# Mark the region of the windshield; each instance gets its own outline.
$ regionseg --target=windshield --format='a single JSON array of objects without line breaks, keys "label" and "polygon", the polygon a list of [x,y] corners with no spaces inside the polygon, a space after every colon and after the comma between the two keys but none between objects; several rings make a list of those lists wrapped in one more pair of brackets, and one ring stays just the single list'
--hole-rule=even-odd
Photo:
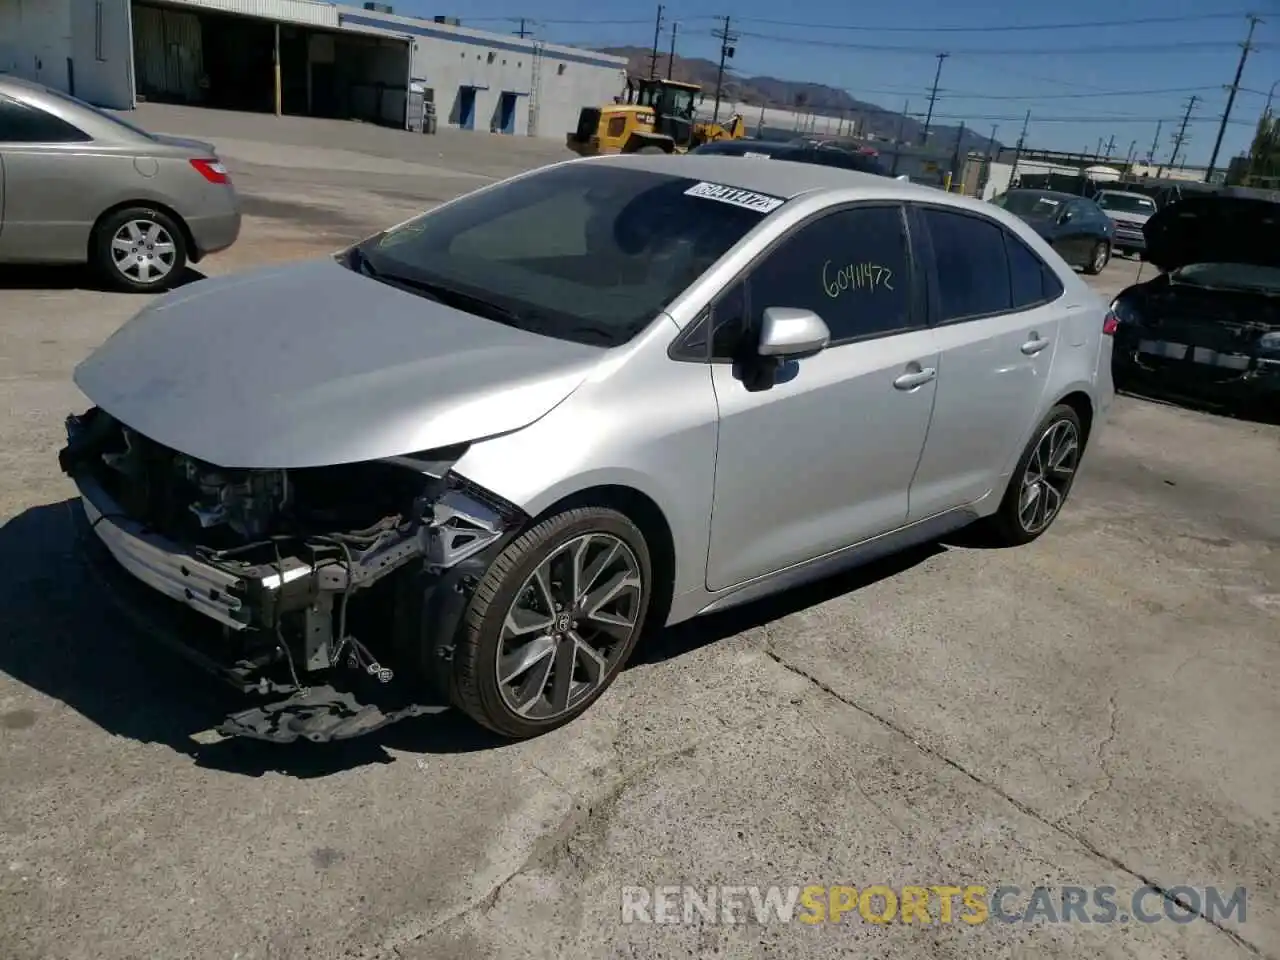
[{"label": "windshield", "polygon": [[1139,214],[1154,215],[1156,208],[1154,203],[1149,197],[1127,194],[1102,192],[1096,199],[1097,204],[1105,210]]},{"label": "windshield", "polygon": [[1018,216],[1056,217],[1062,207],[1062,200],[1032,191],[1013,191],[996,198],[993,202]]},{"label": "windshield", "polygon": [[539,333],[589,344],[612,346],[628,341],[782,201],[719,185],[605,163],[569,162],[477,192],[370,239],[354,248],[372,276],[390,282],[399,280],[471,312]]},{"label": "windshield", "polygon": [[81,109],[93,113],[98,117],[128,130],[149,140],[155,139],[151,133],[115,115],[66,93],[48,87],[44,92],[48,95],[72,104]]},{"label": "windshield", "polygon": [[1280,267],[1263,266],[1243,263],[1218,263],[1211,262],[1188,264],[1173,271],[1169,278],[1175,282],[1207,287],[1239,289],[1280,295]]}]

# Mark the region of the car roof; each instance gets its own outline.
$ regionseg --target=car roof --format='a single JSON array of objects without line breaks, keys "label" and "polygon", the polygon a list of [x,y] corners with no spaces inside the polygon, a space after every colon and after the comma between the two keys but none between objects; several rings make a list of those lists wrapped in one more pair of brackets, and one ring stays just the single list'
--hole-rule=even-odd
[{"label": "car roof", "polygon": [[1100,189],[1098,194],[1111,194],[1115,195],[1136,197],[1150,200],[1151,199],[1148,195],[1138,191],[1123,190],[1117,189]]},{"label": "car roof", "polygon": [[1036,194],[1044,197],[1063,201],[1072,200],[1086,200],[1088,198],[1081,195],[1052,190],[1029,187],[1022,187],[1009,190],[1008,193],[1025,193]]},{"label": "car roof", "polygon": [[[890,188],[895,196],[929,202],[942,202],[949,196],[934,188],[890,179],[880,175],[843,168],[774,158],[754,158],[728,154],[694,153],[685,155],[623,154],[569,162],[604,163],[711,182],[789,200],[802,194],[825,190],[844,190],[864,188],[881,196]],[[950,195],[951,202],[963,201],[967,198]]]},{"label": "car roof", "polygon": [[48,88],[43,84],[10,74],[0,74],[0,90],[19,90],[26,94],[46,92]]}]

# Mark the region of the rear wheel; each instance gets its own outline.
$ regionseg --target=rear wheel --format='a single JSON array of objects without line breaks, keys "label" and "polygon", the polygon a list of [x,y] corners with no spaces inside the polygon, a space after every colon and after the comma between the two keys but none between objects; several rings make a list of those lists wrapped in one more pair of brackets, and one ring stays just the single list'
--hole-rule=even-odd
[{"label": "rear wheel", "polygon": [[510,739],[528,738],[555,729],[582,714],[613,682],[635,646],[651,596],[651,559],[642,533],[626,516],[607,508],[585,507],[552,515],[515,540],[496,558],[472,596],[454,656],[453,699],[458,706],[480,724]]},{"label": "rear wheel", "polygon": [[1089,261],[1085,268],[1085,272],[1090,275],[1100,274],[1110,260],[1111,248],[1106,242],[1098,242],[1092,249]]},{"label": "rear wheel", "polygon": [[1026,544],[1042,535],[1057,518],[1073,485],[1083,446],[1083,433],[1079,417],[1069,405],[1061,404],[1052,409],[1037,428],[1016,467],[999,509],[987,522],[988,530],[1000,544],[1011,546]]},{"label": "rear wheel", "polygon": [[155,208],[135,207],[116,211],[103,218],[95,229],[92,242],[93,264],[107,282],[119,289],[132,292],[151,292],[166,289],[180,277],[187,264],[188,253],[183,231],[170,216]]}]

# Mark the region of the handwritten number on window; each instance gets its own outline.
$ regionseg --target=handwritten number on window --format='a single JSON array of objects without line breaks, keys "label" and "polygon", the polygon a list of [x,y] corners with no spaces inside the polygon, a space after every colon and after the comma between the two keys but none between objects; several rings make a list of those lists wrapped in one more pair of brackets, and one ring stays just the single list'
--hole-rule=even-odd
[{"label": "handwritten number on window", "polygon": [[822,287],[829,298],[836,299],[847,290],[863,290],[871,292],[881,289],[893,291],[893,271],[889,268],[870,262],[854,263],[832,268],[831,261],[825,261],[822,270]]}]

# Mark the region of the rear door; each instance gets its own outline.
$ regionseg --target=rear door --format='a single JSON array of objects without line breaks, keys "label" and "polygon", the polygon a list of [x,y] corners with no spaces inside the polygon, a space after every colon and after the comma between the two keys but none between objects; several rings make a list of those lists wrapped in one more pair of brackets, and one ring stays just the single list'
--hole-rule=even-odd
[{"label": "rear door", "polygon": [[93,200],[103,185],[99,178],[105,171],[92,170],[91,138],[78,128],[34,106],[0,95],[0,158],[3,162],[5,187],[4,228],[0,235],[0,260],[40,262],[76,261],[85,259],[90,228],[100,209]]},{"label": "rear door", "polygon": [[975,501],[992,491],[1013,451],[1023,443],[1041,399],[1060,334],[1057,301],[1064,291],[1053,271],[1009,230],[979,213],[948,207],[920,205],[913,212],[913,234],[920,237],[920,258],[931,265],[931,290],[940,358],[935,409],[920,464],[911,487],[909,519],[914,522]]}]

